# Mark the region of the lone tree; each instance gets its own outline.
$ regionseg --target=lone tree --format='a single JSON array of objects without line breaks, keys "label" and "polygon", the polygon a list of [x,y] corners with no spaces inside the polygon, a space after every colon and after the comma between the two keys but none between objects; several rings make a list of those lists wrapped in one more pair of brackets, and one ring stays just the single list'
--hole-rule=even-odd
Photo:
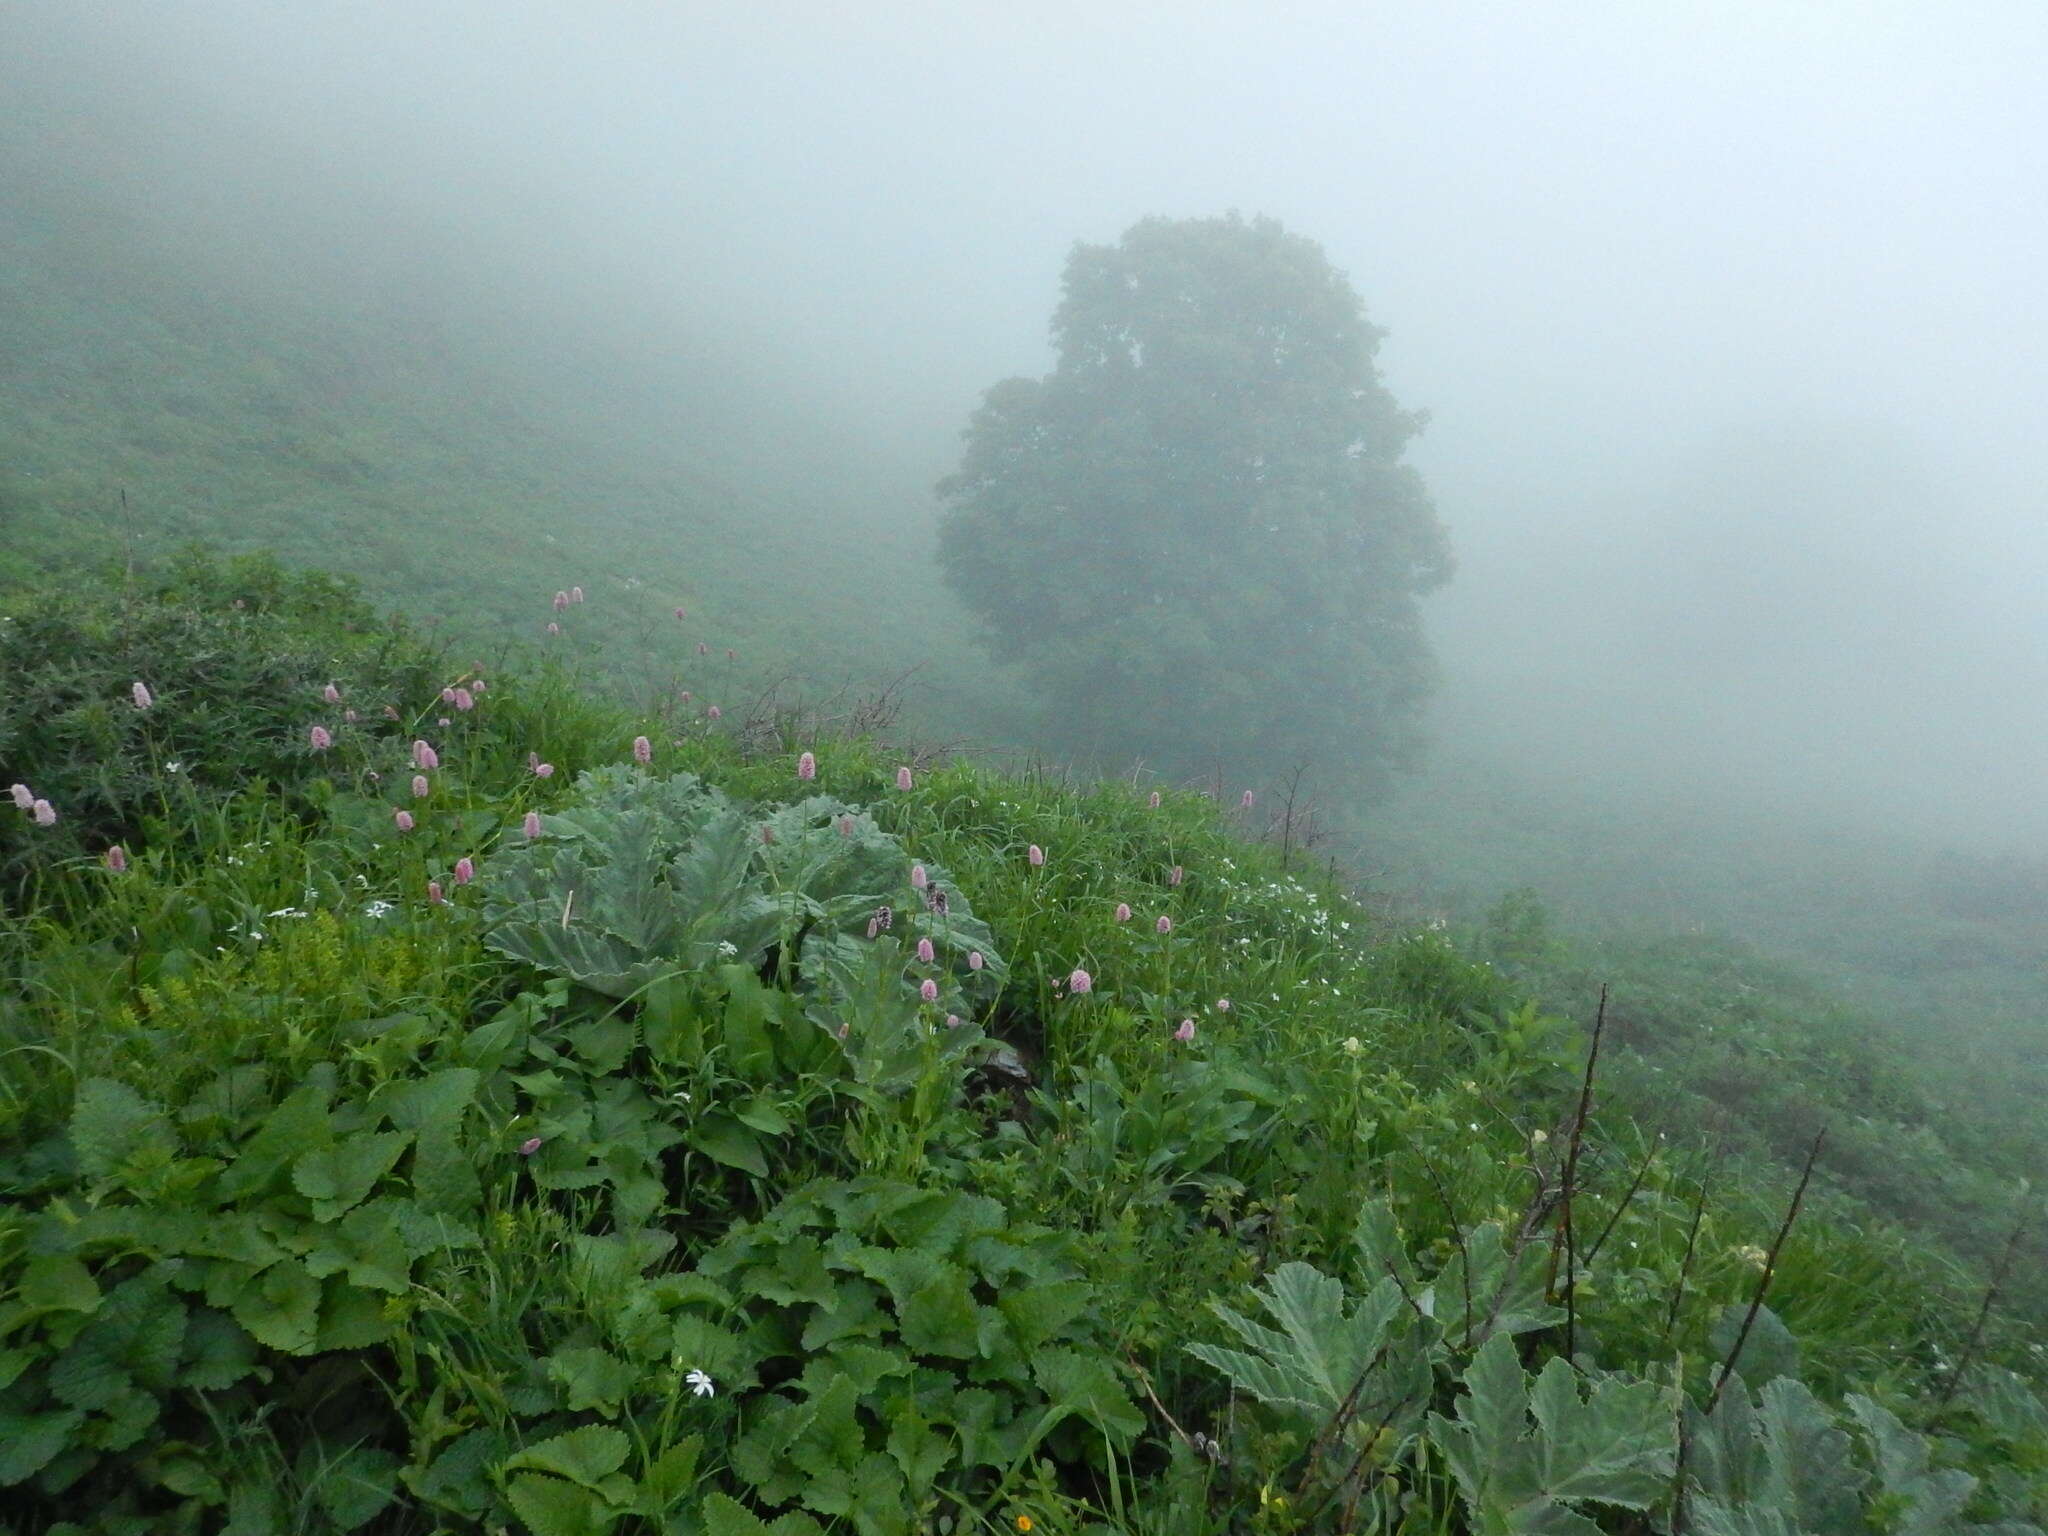
[{"label": "lone tree", "polygon": [[1140,758],[1181,774],[1245,773],[1305,762],[1369,791],[1413,754],[1434,671],[1416,599],[1449,578],[1448,543],[1419,475],[1399,460],[1424,415],[1402,410],[1380,381],[1373,360],[1383,334],[1366,321],[1360,297],[1317,245],[1269,219],[1141,220],[1115,246],[1075,245],[1052,326],[1058,365],[1045,379],[1010,378],[989,389],[972,420],[960,469],[942,482],[941,559],[948,581],[981,621],[993,653],[1023,667],[1053,710],[1057,736],[1079,753]]}]

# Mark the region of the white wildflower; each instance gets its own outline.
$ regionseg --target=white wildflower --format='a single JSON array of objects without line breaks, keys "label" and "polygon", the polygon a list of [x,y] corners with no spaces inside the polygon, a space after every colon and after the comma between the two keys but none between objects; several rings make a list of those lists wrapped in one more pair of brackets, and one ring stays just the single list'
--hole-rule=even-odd
[{"label": "white wildflower", "polygon": [[695,1397],[709,1397],[715,1395],[715,1386],[711,1377],[700,1369],[691,1369],[685,1376],[684,1381]]}]

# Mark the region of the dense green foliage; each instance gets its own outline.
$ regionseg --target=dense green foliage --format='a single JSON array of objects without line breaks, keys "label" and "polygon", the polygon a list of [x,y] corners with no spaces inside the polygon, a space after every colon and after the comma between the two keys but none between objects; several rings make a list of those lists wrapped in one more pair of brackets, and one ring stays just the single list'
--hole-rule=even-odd
[{"label": "dense green foliage", "polygon": [[1051,739],[1117,762],[1139,757],[1187,775],[1309,761],[1358,792],[1410,757],[1433,673],[1416,598],[1448,577],[1449,547],[1418,475],[1400,460],[1422,417],[1399,409],[1373,365],[1381,333],[1366,322],[1358,295],[1311,240],[1237,218],[1140,221],[1114,246],[1076,246],[1052,327],[1058,366],[1044,380],[1010,379],[990,389],[970,428],[961,468],[939,486],[950,507],[941,532],[941,563],[960,601],[983,620],[995,655],[1020,664],[1051,704]]},{"label": "dense green foliage", "polygon": [[[996,1531],[1588,1531],[1631,1519],[1712,1531],[1939,1532],[2048,1514],[2048,1425],[2026,1340],[1976,1324],[1967,1278],[1847,1189],[1817,1187],[1779,1248],[1789,1181],[1765,1148],[1721,1154],[1689,1134],[1626,1027],[1610,1029],[1593,1118],[1578,1118],[1585,1029],[1527,1001],[1509,971],[1543,952],[1527,909],[1497,924],[1492,966],[1233,835],[1206,798],[1005,775],[755,721],[635,718],[555,672],[506,673],[439,725],[458,667],[394,684],[407,730],[349,729],[324,682],[401,638],[327,631],[317,603],[277,637],[300,662],[296,721],[330,725],[281,806],[258,738],[241,782],[134,822],[126,869],[29,825],[23,905],[1,927],[0,1205],[0,1479],[16,1531]],[[132,711],[120,630],[104,628],[19,680],[37,690],[68,668]],[[90,741],[22,735],[0,771],[41,783],[82,785]],[[189,705],[232,717],[274,700],[275,674],[253,667],[193,674]]]}]

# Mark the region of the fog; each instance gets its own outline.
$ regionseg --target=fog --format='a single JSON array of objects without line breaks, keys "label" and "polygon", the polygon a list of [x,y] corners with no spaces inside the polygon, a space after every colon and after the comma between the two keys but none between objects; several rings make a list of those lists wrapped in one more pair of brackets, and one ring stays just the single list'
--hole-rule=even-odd
[{"label": "fog", "polygon": [[1144,214],[1267,213],[1322,244],[1390,334],[1379,360],[1395,396],[1433,418],[1414,453],[1453,536],[1460,572],[1429,610],[1447,681],[1437,711],[1438,764],[1469,758],[1669,815],[1747,807],[2030,856],[2048,850],[2048,552],[2042,419],[2048,400],[2048,11],[2035,4],[1077,5],[320,4],[28,4],[0,3],[0,135],[44,187],[213,240],[224,272],[261,262],[309,286],[461,318],[515,367],[632,397],[682,370],[725,370],[788,413],[786,431],[823,433],[920,528],[979,391],[1006,375],[1043,373],[1061,263],[1074,240],[1109,241]]}]

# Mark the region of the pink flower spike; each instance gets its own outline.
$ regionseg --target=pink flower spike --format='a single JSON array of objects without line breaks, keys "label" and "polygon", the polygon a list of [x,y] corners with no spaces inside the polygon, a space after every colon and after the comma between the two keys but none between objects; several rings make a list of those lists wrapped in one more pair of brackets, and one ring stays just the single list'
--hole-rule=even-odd
[{"label": "pink flower spike", "polygon": [[561,627],[559,623],[551,622],[546,627],[546,633],[550,636],[559,636],[562,632]]},{"label": "pink flower spike", "polygon": [[24,784],[18,782],[9,786],[9,792],[17,808],[24,811],[31,811],[36,799],[34,793]]},{"label": "pink flower spike", "polygon": [[337,686],[331,681],[322,689],[322,696],[325,702],[332,704],[341,703],[341,694]]},{"label": "pink flower spike", "polygon": [[1155,925],[1156,932],[1161,935],[1166,935],[1172,933],[1173,925],[1171,917],[1162,913],[1157,919]]},{"label": "pink flower spike", "polygon": [[983,969],[985,962],[983,954],[976,949],[968,954],[967,963],[970,971],[978,972]]},{"label": "pink flower spike", "polygon": [[1118,903],[1115,909],[1115,921],[1121,923],[1129,921],[1132,915],[1132,910],[1127,903]]},{"label": "pink flower spike", "polygon": [[958,1015],[950,1014],[946,1018],[945,1022],[947,1028],[959,1028],[962,1022]]},{"label": "pink flower spike", "polygon": [[454,704],[456,700],[456,692],[453,686],[446,686],[441,692],[441,701],[446,704]]},{"label": "pink flower spike", "polygon": [[440,727],[445,728],[449,727],[452,723],[450,717],[443,716],[438,718],[437,722]]},{"label": "pink flower spike", "polygon": [[651,763],[652,753],[652,746],[649,738],[641,734],[634,739],[632,747],[632,754],[636,761],[642,764]]},{"label": "pink flower spike", "polygon": [[556,612],[565,611],[569,604],[569,594],[564,590],[558,590],[553,599],[553,607]]},{"label": "pink flower spike", "polygon": [[853,817],[849,815],[842,815],[837,822],[837,828],[839,835],[843,838],[851,838],[855,825]]},{"label": "pink flower spike", "polygon": [[850,1024],[846,1022],[842,1022],[837,1031],[837,1037],[842,1040],[846,1039],[850,1032]]},{"label": "pink flower spike", "polygon": [[569,592],[570,601],[577,604],[584,603],[584,590],[579,586],[572,586]]},{"label": "pink flower spike", "polygon": [[154,701],[150,690],[142,681],[138,680],[133,683],[131,691],[134,707],[139,710],[146,710],[152,707]]},{"label": "pink flower spike", "polygon": [[459,885],[466,885],[474,879],[474,865],[471,857],[465,856],[457,860],[453,870],[455,882]]},{"label": "pink flower spike", "polygon": [[329,749],[332,744],[332,737],[328,730],[323,726],[317,724],[311,727],[309,734],[309,742],[312,750],[321,751]]},{"label": "pink flower spike", "polygon": [[343,716],[345,723],[353,724],[357,722],[358,718],[357,712],[352,708],[344,709]]},{"label": "pink flower spike", "polygon": [[928,887],[929,879],[927,871],[921,863],[913,863],[909,875],[910,883],[914,889],[923,890]]},{"label": "pink flower spike", "polygon": [[913,778],[911,770],[908,766],[899,766],[896,775],[896,787],[899,792],[910,792],[913,787]]},{"label": "pink flower spike", "polygon": [[517,1150],[522,1157],[531,1157],[543,1146],[543,1138],[534,1136],[521,1143]]},{"label": "pink flower spike", "polygon": [[927,937],[921,937],[918,941],[916,948],[918,962],[929,965],[935,962],[935,950],[932,941]]},{"label": "pink flower spike", "polygon": [[475,698],[469,689],[460,686],[454,690],[454,702],[458,711],[468,712],[474,708]]},{"label": "pink flower spike", "polygon": [[414,798],[426,798],[430,791],[430,782],[424,774],[416,774],[411,781],[411,790]]},{"label": "pink flower spike", "polygon": [[1231,1007],[1230,999],[1225,998],[1219,998],[1214,1005],[1216,1010],[1220,1013],[1226,1013],[1230,1011]]},{"label": "pink flower spike", "polygon": [[1157,791],[1152,791],[1149,797],[1148,804],[1149,808],[1156,809],[1160,807],[1162,802],[1161,792]]},{"label": "pink flower spike", "polygon": [[1190,1043],[1195,1039],[1196,1031],[1195,1022],[1191,1017],[1183,1020],[1172,1036],[1177,1042]]},{"label": "pink flower spike", "polygon": [[551,763],[543,762],[536,765],[533,770],[535,776],[544,780],[552,777],[555,770]]},{"label": "pink flower spike", "polygon": [[439,768],[438,755],[433,747],[424,740],[416,740],[413,744],[412,753],[415,766],[422,771],[431,771]]},{"label": "pink flower spike", "polygon": [[1240,809],[1249,810],[1254,806],[1254,794],[1252,790],[1248,789],[1241,794]]},{"label": "pink flower spike", "polygon": [[125,872],[128,866],[128,860],[122,845],[116,844],[108,847],[103,856],[105,867],[111,872],[117,874]]},{"label": "pink flower spike", "polygon": [[925,1002],[929,1003],[937,1001],[939,993],[937,982],[930,978],[926,978],[920,985],[919,991],[921,999]]},{"label": "pink flower spike", "polygon": [[1033,844],[1029,846],[1027,858],[1032,867],[1042,867],[1045,863],[1045,853],[1039,845]]},{"label": "pink flower spike", "polygon": [[431,904],[442,904],[446,901],[442,885],[438,880],[430,880],[427,885],[427,895]]},{"label": "pink flower spike", "polygon": [[1174,865],[1169,873],[1168,886],[1177,887],[1182,883],[1184,876],[1183,865]]},{"label": "pink flower spike", "polygon": [[538,812],[530,811],[525,814],[522,826],[524,836],[528,841],[538,839],[542,834],[542,820]]},{"label": "pink flower spike", "polygon": [[800,755],[797,763],[796,774],[799,781],[813,781],[816,776],[816,761],[813,752],[806,751]]},{"label": "pink flower spike", "polygon": [[487,691],[487,684],[485,679],[480,676],[475,678],[471,686],[473,694],[481,695]]},{"label": "pink flower spike", "polygon": [[1084,969],[1076,968],[1068,979],[1068,989],[1072,995],[1082,995],[1092,991],[1092,976]]},{"label": "pink flower spike", "polygon": [[415,819],[411,813],[402,808],[395,808],[394,813],[394,820],[396,828],[401,834],[412,831],[415,825]]},{"label": "pink flower spike", "polygon": [[710,705],[706,712],[708,719],[714,721],[719,720],[722,716],[722,711],[720,707],[716,705]]},{"label": "pink flower spike", "polygon": [[674,609],[674,617],[679,621],[686,619],[686,612],[683,607],[679,606]]},{"label": "pink flower spike", "polygon": [[46,827],[55,824],[58,819],[56,811],[47,799],[38,798],[33,801],[31,812],[34,821],[37,825]]}]

